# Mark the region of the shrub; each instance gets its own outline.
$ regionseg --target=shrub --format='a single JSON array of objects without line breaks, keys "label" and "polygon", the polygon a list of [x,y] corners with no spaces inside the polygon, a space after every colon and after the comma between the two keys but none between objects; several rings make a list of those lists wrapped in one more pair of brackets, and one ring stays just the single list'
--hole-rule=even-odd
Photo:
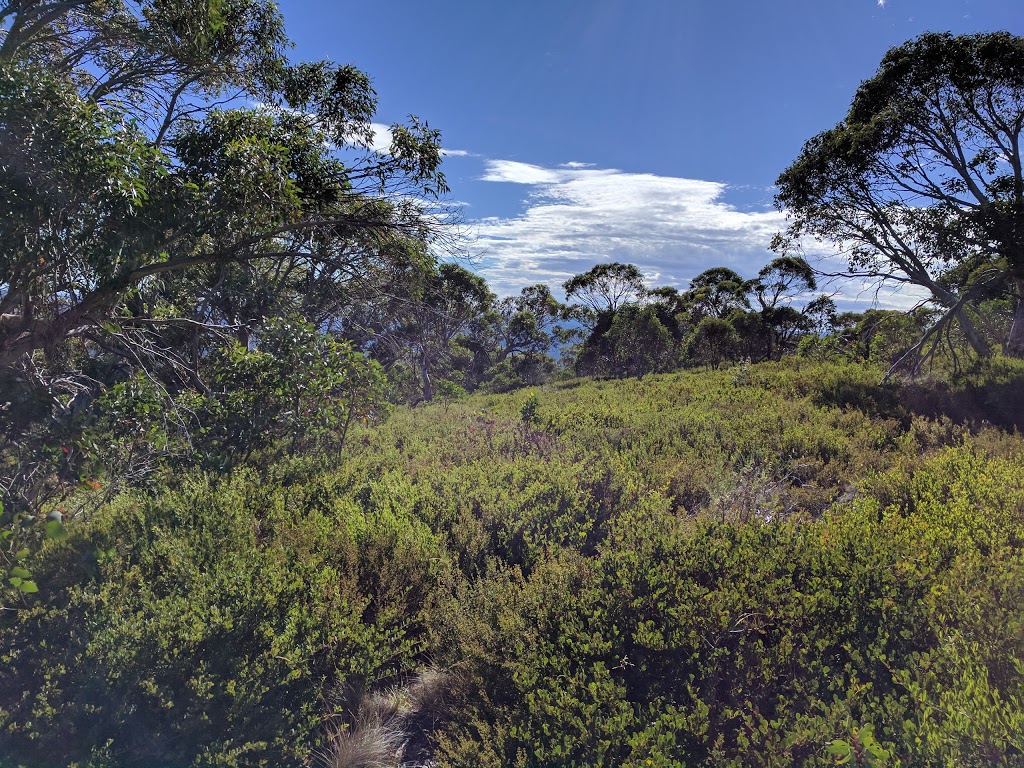
[{"label": "shrub", "polygon": [[223,480],[190,479],[181,490],[152,497],[126,496],[106,509],[92,524],[78,527],[67,540],[44,548],[34,563],[41,586],[37,605],[10,618],[0,627],[3,671],[0,681],[0,750],[37,764],[91,761],[112,765],[298,764],[324,724],[324,692],[342,683],[371,687],[411,671],[422,648],[422,612],[438,553],[433,538],[419,524],[382,513],[367,515],[351,504],[314,488],[269,487],[253,472],[241,472]]}]

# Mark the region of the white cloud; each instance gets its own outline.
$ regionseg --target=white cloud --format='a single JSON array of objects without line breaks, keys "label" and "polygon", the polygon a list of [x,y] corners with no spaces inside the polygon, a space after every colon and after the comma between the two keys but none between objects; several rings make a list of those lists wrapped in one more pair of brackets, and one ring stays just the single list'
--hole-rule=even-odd
[{"label": "white cloud", "polygon": [[568,161],[570,162],[563,163],[559,165],[560,168],[579,169],[587,168],[592,167],[596,164],[593,163],[574,161]]},{"label": "white cloud", "polygon": [[372,137],[370,147],[373,151],[379,152],[383,154],[389,154],[392,140],[390,126],[379,123],[371,123]]},{"label": "white cloud", "polygon": [[611,169],[583,168],[576,164],[553,168],[506,160],[488,160],[482,180],[529,186],[525,210],[516,217],[487,219],[476,222],[475,250],[481,257],[479,270],[500,294],[515,293],[524,285],[541,282],[557,287],[561,282],[601,261],[621,261],[636,264],[654,284],[672,284],[683,288],[693,276],[712,266],[729,266],[749,278],[774,256],[767,249],[772,235],[784,225],[783,215],[773,211],[741,211],[723,201],[727,187],[725,183],[627,172]]},{"label": "white cloud", "polygon": [[[482,181],[517,184],[528,188],[522,213],[511,218],[491,217],[468,222],[475,237],[470,251],[478,256],[477,269],[499,295],[515,294],[526,285],[545,283],[560,295],[562,282],[604,260],[636,264],[651,287],[665,285],[686,288],[692,278],[706,269],[725,265],[749,279],[777,255],[768,249],[774,234],[786,226],[785,214],[772,210],[742,211],[723,199],[730,187],[726,183],[602,169],[561,166],[553,168],[510,160],[486,160]],[[833,295],[841,309],[862,310],[870,306],[909,310],[927,295],[913,286],[892,283],[881,286],[874,279],[820,279],[820,289]],[[842,272],[847,259],[827,246],[809,241],[804,256],[827,272]]]},{"label": "white cloud", "polygon": [[558,183],[564,175],[561,171],[516,161],[500,160],[487,160],[485,173],[480,180],[492,182],[505,182],[532,185],[545,185]]}]

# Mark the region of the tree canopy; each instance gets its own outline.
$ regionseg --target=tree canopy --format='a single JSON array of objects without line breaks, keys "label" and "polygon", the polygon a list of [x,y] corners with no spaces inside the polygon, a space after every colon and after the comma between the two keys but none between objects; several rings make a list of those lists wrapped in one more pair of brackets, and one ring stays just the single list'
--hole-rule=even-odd
[{"label": "tree canopy", "polygon": [[198,3],[136,2],[65,2],[8,2],[0,8],[0,160],[3,166],[0,197],[7,218],[0,239],[0,369],[39,374],[30,356],[72,343],[89,343],[128,359],[157,358],[172,369],[195,373],[195,362],[157,340],[171,332],[194,348],[210,337],[229,332],[243,340],[265,319],[297,311],[319,325],[341,310],[353,287],[370,280],[375,266],[407,238],[426,240],[436,228],[429,201],[445,189],[438,133],[414,118],[406,126],[393,126],[390,153],[370,150],[376,98],[368,77],[352,66],[323,61],[292,64],[284,55],[287,42],[277,6],[267,0],[216,0]]},{"label": "tree canopy", "polygon": [[615,262],[597,264],[586,272],[574,276],[563,285],[568,299],[577,299],[593,313],[614,312],[624,303],[634,300],[644,295],[643,275],[635,265]]},{"label": "tree canopy", "polygon": [[959,36],[928,33],[888,51],[874,77],[860,85],[844,121],[808,141],[796,161],[780,176],[777,204],[790,215],[790,227],[775,245],[784,251],[807,237],[831,244],[849,259],[847,274],[921,287],[944,314],[928,333],[936,339],[953,318],[977,355],[988,356],[990,343],[976,326],[975,305],[981,298],[1003,295],[1016,305],[1011,329],[1004,340],[1007,354],[1024,356],[1024,174],[1021,157],[1021,132],[1024,127],[1024,39],[1005,32]]}]

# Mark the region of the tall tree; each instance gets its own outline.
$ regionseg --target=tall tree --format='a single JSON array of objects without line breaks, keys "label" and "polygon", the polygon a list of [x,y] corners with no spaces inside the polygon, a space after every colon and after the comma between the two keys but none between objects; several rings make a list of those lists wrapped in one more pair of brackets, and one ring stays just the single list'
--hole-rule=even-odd
[{"label": "tall tree", "polygon": [[689,288],[683,296],[695,324],[705,317],[724,318],[735,310],[748,308],[749,302],[747,298],[751,285],[732,269],[725,267],[713,267],[699,274],[692,280]]},{"label": "tall tree", "polygon": [[848,257],[847,275],[923,287],[943,313],[921,341],[922,350],[928,336],[935,337],[954,318],[977,355],[989,355],[989,345],[971,318],[973,301],[996,290],[1012,296],[1017,309],[1004,347],[1007,354],[1024,357],[1024,168],[1021,157],[1021,132],[1024,127],[1024,39],[1005,32],[960,36],[928,33],[887,52],[876,75],[859,87],[845,121],[809,140],[796,160],[780,177],[777,204],[790,215],[790,227],[775,243],[782,250],[808,237],[829,243]]},{"label": "tall tree", "polygon": [[762,311],[775,309],[781,300],[791,300],[801,293],[817,290],[817,283],[813,268],[802,258],[791,256],[785,256],[774,259],[759,271],[758,275],[749,286]]},{"label": "tall tree", "polygon": [[614,314],[624,303],[635,302],[645,295],[642,272],[634,265],[615,262],[597,264],[587,272],[576,275],[563,284],[568,299],[579,301],[594,314],[610,313]]},{"label": "tall tree", "polygon": [[474,342],[473,338],[489,330],[476,327],[481,323],[488,324],[494,301],[484,279],[453,263],[444,263],[438,266],[431,265],[423,266],[408,273],[409,282],[403,295],[391,297],[388,308],[381,315],[383,322],[374,328],[373,354],[387,366],[402,365],[416,377],[419,396],[426,401],[432,400],[437,390],[438,379],[456,372],[451,370],[451,364],[459,351],[467,351]]},{"label": "tall tree", "polygon": [[802,257],[782,256],[773,260],[759,271],[758,276],[750,282],[749,288],[760,308],[759,313],[767,348],[763,353],[769,359],[781,356],[785,346],[790,346],[795,335],[807,324],[805,316],[787,303],[800,294],[818,288],[813,269]]},{"label": "tall tree", "polygon": [[497,304],[498,321],[497,332],[500,338],[495,353],[495,362],[499,363],[509,357],[520,353],[531,352],[546,355],[564,330],[559,324],[566,312],[566,307],[555,299],[546,285],[538,284],[522,288],[520,295],[506,297]]},{"label": "tall tree", "polygon": [[617,312],[605,337],[610,353],[607,373],[616,377],[638,377],[648,373],[669,371],[677,364],[677,358],[673,336],[660,319],[657,306],[652,305],[642,306],[631,303]]},{"label": "tall tree", "polygon": [[705,364],[717,369],[722,362],[735,358],[740,350],[742,341],[735,327],[724,319],[708,316],[700,321],[687,340],[685,350],[686,357],[691,361],[698,364]]},{"label": "tall tree", "polygon": [[609,335],[617,315],[627,307],[634,307],[647,296],[642,273],[635,265],[616,262],[609,262],[596,265],[586,272],[574,276],[563,284],[568,301],[579,302],[570,306],[570,312],[586,329],[587,337],[576,350],[574,365],[577,373],[584,375],[617,375],[618,367],[615,340]]},{"label": "tall tree", "polygon": [[[231,344],[241,357],[271,338],[260,331],[287,316],[320,332],[344,328],[354,305],[382,292],[410,251],[426,255],[428,242],[441,232],[438,197],[445,189],[438,132],[415,119],[392,127],[390,151],[372,150],[376,95],[367,76],[356,68],[327,61],[292,63],[284,56],[289,44],[276,2],[261,0],[0,0],[0,351],[0,391],[11,406],[0,410],[0,496],[9,509],[37,510],[60,484],[78,478],[78,453],[70,450],[54,459],[53,444],[72,445],[80,434],[79,417],[102,391],[142,370],[167,405],[186,392],[213,393],[217,350]],[[349,376],[340,400],[358,395],[359,378]]]},{"label": "tall tree", "polygon": [[418,121],[393,127],[390,153],[370,150],[376,96],[366,75],[354,68],[323,61],[293,65],[283,56],[287,41],[276,5],[268,0],[128,1],[11,0],[0,6],[0,194],[6,224],[0,233],[0,369],[27,374],[31,354],[73,342],[92,344],[134,360],[146,355],[189,369],[188,356],[160,339],[171,328],[179,329],[176,338],[234,330],[241,340],[266,317],[299,311],[320,325],[336,312],[345,290],[405,237],[426,238],[436,227],[424,204],[444,189],[438,133]]}]

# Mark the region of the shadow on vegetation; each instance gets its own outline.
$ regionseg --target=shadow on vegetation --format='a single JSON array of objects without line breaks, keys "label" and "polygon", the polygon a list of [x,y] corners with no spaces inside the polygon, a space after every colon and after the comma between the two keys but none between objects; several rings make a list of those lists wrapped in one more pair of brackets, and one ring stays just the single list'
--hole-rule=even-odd
[{"label": "shadow on vegetation", "polygon": [[821,381],[813,399],[816,405],[859,409],[868,415],[876,417],[922,416],[933,419],[946,417],[955,423],[973,427],[988,423],[1003,429],[1024,431],[1024,366],[1000,359],[952,376],[948,381],[929,377],[882,383],[835,376]]}]

